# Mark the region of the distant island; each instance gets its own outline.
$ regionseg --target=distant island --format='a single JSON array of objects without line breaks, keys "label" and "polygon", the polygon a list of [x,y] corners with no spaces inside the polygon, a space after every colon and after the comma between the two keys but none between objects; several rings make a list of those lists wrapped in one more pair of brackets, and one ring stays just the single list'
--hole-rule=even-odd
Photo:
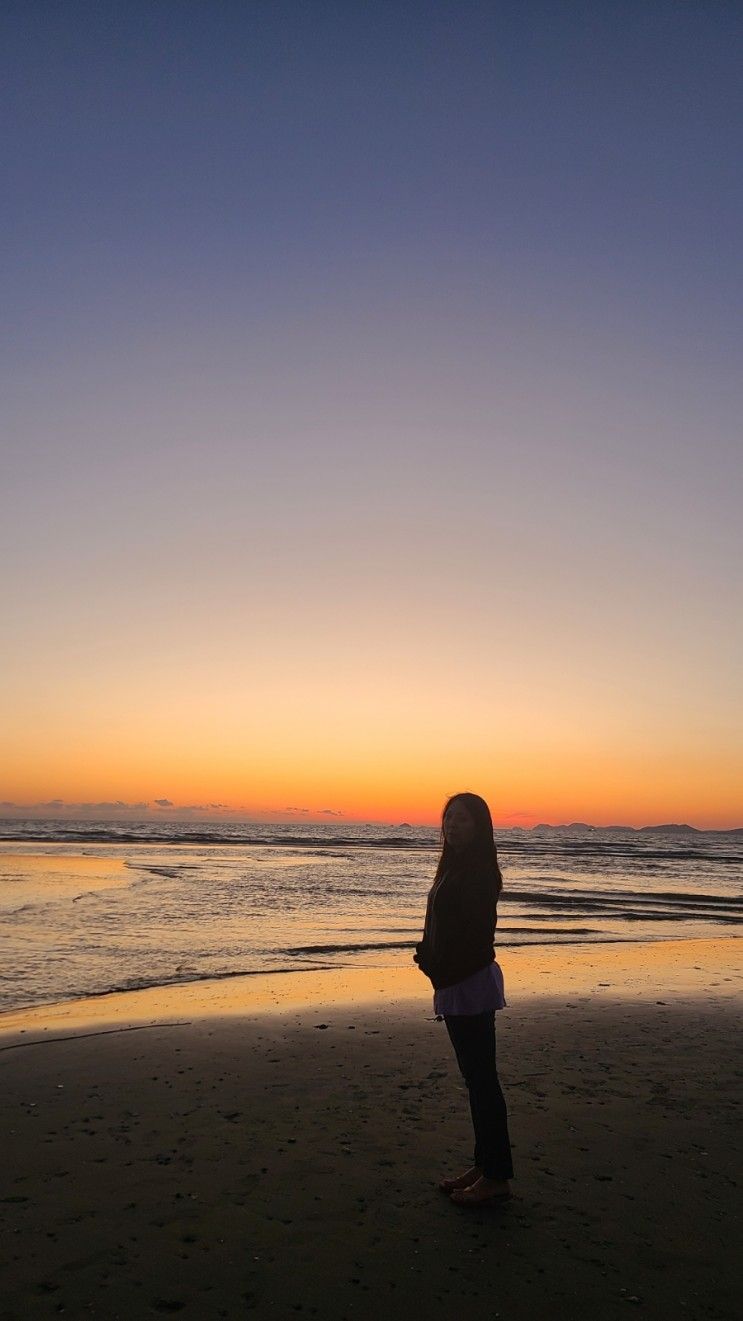
[{"label": "distant island", "polygon": [[582,822],[575,822],[567,824],[553,825],[545,823],[541,823],[531,827],[532,831],[586,832],[595,830],[598,828]]},{"label": "distant island", "polygon": [[662,833],[689,833],[698,834],[702,832],[696,828],[687,824],[664,824],[655,826],[646,826],[639,828],[641,832]]}]

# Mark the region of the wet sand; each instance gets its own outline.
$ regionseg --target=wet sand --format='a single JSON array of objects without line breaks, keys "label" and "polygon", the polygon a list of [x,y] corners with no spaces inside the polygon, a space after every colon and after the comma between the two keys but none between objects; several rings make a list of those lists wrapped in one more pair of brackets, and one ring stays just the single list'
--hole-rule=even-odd
[{"label": "wet sand", "polygon": [[88,892],[128,886],[131,880],[123,859],[100,856],[88,856],[64,853],[59,855],[25,853],[4,853],[0,851],[0,886],[12,879],[12,888],[5,890],[4,897],[9,909],[18,909],[27,904],[33,904],[38,901],[41,883],[45,900],[66,899],[80,890]]},{"label": "wet sand", "polygon": [[739,1152],[741,944],[734,940],[503,955],[511,1007],[498,1016],[500,1071],[509,1106],[517,1178],[512,1202],[494,1211],[456,1208],[436,1190],[436,1179],[467,1165],[471,1142],[466,1102],[443,1025],[433,1021],[423,979],[402,969],[251,979],[113,997],[6,1017],[0,1024],[1,1114],[5,1138],[0,1213],[5,1259],[0,1318],[55,1317],[143,1318],[178,1312],[192,1318],[268,1317],[377,1318],[384,1309],[431,1318],[620,1318],[635,1310],[646,1317],[729,1318],[736,1314]]}]

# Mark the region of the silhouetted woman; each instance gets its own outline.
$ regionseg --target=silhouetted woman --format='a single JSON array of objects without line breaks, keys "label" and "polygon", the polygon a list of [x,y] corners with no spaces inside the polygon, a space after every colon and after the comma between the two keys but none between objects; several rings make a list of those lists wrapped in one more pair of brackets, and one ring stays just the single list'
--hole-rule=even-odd
[{"label": "silhouetted woman", "polygon": [[439,1187],[460,1205],[479,1205],[508,1198],[513,1171],[506,1108],[496,1069],[495,1011],[505,1006],[502,972],[495,960],[494,941],[497,902],[502,886],[490,810],[481,796],[462,792],[449,799],[442,815],[442,850],[433,884],[428,897],[423,937],[413,957],[434,985],[434,1013],[443,1017],[468,1089],[475,1141],[473,1165],[459,1177],[443,1180]]}]

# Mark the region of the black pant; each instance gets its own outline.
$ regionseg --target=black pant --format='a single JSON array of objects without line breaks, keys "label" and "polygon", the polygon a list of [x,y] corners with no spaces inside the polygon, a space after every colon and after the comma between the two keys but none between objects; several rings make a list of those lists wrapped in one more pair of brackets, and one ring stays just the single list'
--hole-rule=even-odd
[{"label": "black pant", "polygon": [[473,1015],[445,1015],[445,1023],[456,1054],[458,1065],[468,1088],[475,1139],[474,1163],[488,1179],[507,1180],[513,1176],[513,1171],[506,1106],[497,1073],[496,1063],[495,1014],[493,1010]]}]

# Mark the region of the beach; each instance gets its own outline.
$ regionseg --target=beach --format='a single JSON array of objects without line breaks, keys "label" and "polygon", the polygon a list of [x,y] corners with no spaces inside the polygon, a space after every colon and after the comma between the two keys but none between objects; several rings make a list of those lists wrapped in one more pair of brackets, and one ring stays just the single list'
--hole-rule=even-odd
[{"label": "beach", "polygon": [[[310,1],[0,3],[6,156],[1,204],[8,346],[0,368],[4,592],[0,802],[0,1321],[291,1321],[732,1321],[739,1316],[741,1010],[743,1006],[743,574],[740,268],[742,3]],[[433,1003],[482,1015],[436,1016]]]},{"label": "beach", "polygon": [[443,1024],[434,1022],[426,982],[415,970],[374,968],[242,978],[92,998],[2,1016],[0,1042],[5,1160],[0,1211],[6,1257],[0,1316],[135,1318],[179,1313],[194,1318],[253,1316],[377,1317],[382,1309],[437,1318],[624,1317],[635,1308],[646,1317],[726,1318],[734,1314],[736,1218],[741,940],[733,939],[509,952],[505,964],[509,1008],[498,1015],[499,1068],[509,1107],[516,1173],[513,1200],[498,1209],[458,1209],[436,1189],[437,1180],[468,1165],[471,1143],[466,1101]]}]

